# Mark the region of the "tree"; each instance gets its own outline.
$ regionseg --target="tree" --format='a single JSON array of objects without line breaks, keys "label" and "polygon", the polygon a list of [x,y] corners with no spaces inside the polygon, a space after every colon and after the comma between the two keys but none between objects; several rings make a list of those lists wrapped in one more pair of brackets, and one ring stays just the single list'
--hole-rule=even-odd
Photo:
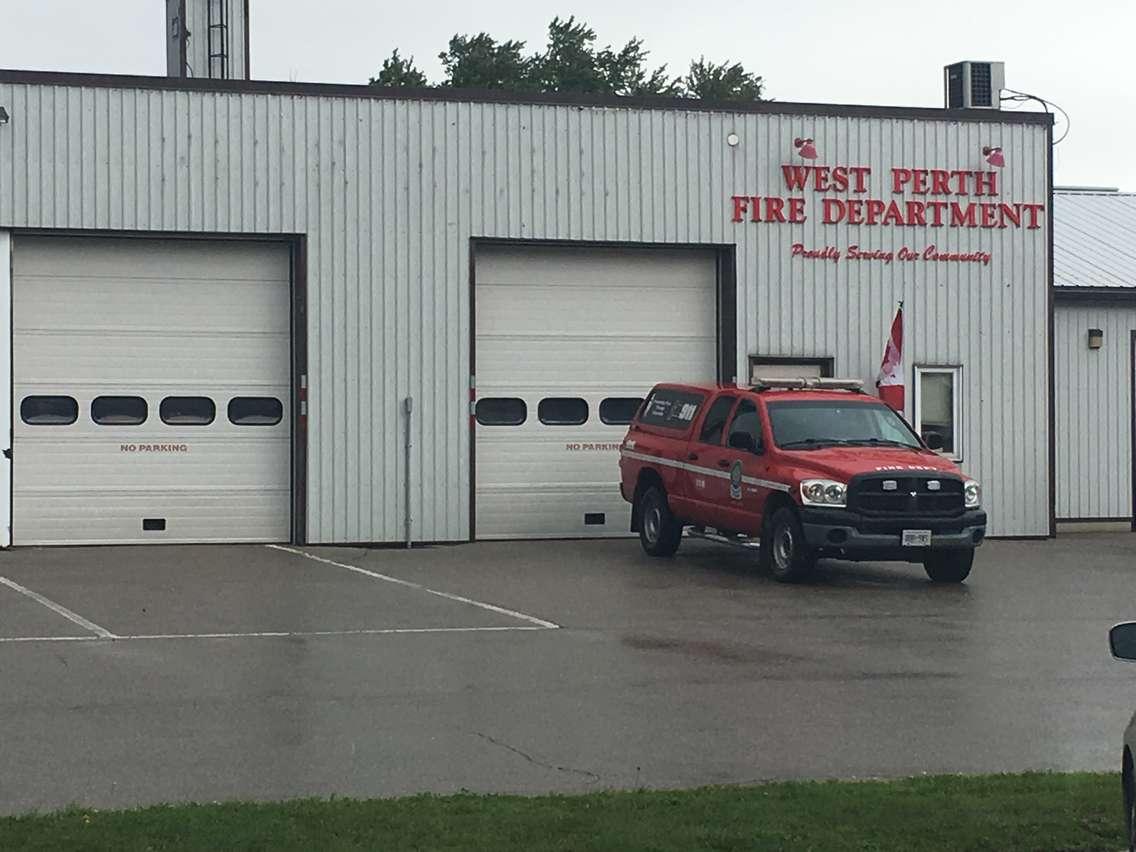
[{"label": "tree", "polygon": [[[499,42],[484,31],[473,36],[454,35],[439,57],[445,76],[440,85],[455,88],[511,91],[683,97],[729,102],[761,100],[764,86],[762,77],[749,72],[739,63],[714,64],[703,57],[691,62],[687,75],[671,78],[665,65],[651,68],[648,63],[649,54],[641,39],[633,38],[617,51],[609,45],[597,50],[595,30],[572,17],[565,19],[556,16],[549,25],[545,50],[526,56],[525,42],[514,40]],[[428,86],[426,75],[415,66],[413,57],[404,60],[396,49],[371,84],[387,86]]]},{"label": "tree", "polygon": [[534,58],[534,79],[540,91],[614,94],[619,95],[676,95],[676,82],[667,78],[665,65],[648,72],[645,66],[648,55],[640,39],[633,39],[616,53],[610,46],[595,50],[596,33],[584,23],[575,21],[573,16],[564,21],[557,16],[549,25],[547,50]]},{"label": "tree", "polygon": [[763,77],[747,72],[740,63],[723,63],[719,65],[709,62],[703,56],[692,62],[688,73],[682,82],[684,93],[687,97],[716,101],[753,101],[762,99],[763,85]]},{"label": "tree", "polygon": [[378,76],[370,78],[370,85],[394,87],[426,87],[428,83],[426,76],[414,65],[414,58],[404,59],[399,55],[399,50],[395,49],[390,57],[384,61]]},{"label": "tree", "polygon": [[442,85],[449,87],[462,88],[524,91],[533,89],[532,72],[533,59],[521,56],[526,43],[519,41],[507,41],[499,43],[485,32],[472,37],[455,35],[449,42],[448,50],[438,55],[447,76]]},{"label": "tree", "polygon": [[661,96],[676,97],[682,94],[680,80],[668,77],[665,65],[659,66],[648,73],[645,67],[648,53],[642,46],[642,40],[632,39],[617,54],[607,48],[598,55],[597,62],[610,87],[609,91],[614,94],[632,96]]}]

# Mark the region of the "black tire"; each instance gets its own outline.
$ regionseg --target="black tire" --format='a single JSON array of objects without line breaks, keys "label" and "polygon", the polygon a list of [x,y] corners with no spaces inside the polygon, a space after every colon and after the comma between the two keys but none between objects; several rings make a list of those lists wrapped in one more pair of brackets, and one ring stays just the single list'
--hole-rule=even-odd
[{"label": "black tire", "polygon": [[798,582],[808,577],[815,567],[816,558],[806,543],[796,512],[791,507],[783,507],[774,513],[768,524],[762,541],[760,562],[777,581],[787,583]]},{"label": "black tire", "polygon": [[1122,768],[1122,782],[1126,837],[1128,852],[1136,852],[1136,779],[1134,781],[1132,760],[1126,749],[1125,751]]},{"label": "black tire", "polygon": [[675,518],[670,509],[665,492],[657,486],[650,486],[639,497],[638,508],[640,541],[644,551],[649,555],[655,557],[672,557],[678,549],[682,535],[682,524]]},{"label": "black tire", "polygon": [[944,551],[928,556],[924,561],[925,571],[933,583],[960,583],[967,579],[971,571],[974,558],[974,549]]}]

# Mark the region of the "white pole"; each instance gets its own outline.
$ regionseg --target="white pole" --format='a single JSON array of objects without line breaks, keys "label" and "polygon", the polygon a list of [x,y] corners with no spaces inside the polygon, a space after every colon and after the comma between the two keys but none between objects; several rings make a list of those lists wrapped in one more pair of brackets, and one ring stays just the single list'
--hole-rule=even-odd
[{"label": "white pole", "polygon": [[405,526],[406,548],[410,549],[412,545],[412,525],[411,502],[412,497],[411,478],[411,463],[412,441],[411,433],[413,404],[413,398],[408,396],[404,402],[406,418],[405,429]]}]

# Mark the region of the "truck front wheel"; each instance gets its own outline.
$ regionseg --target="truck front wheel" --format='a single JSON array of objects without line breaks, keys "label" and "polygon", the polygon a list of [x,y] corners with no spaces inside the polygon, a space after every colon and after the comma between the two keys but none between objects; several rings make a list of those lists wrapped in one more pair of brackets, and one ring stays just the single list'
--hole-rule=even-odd
[{"label": "truck front wheel", "polygon": [[795,511],[788,507],[783,507],[775,512],[769,522],[761,544],[761,561],[777,581],[789,583],[803,580],[812,573],[816,560],[814,555],[809,549]]},{"label": "truck front wheel", "polygon": [[649,555],[655,557],[668,557],[674,555],[680,544],[682,533],[682,525],[674,516],[669,507],[665,492],[656,486],[651,486],[640,495],[638,508],[640,541],[644,551]]},{"label": "truck front wheel", "polygon": [[944,551],[929,555],[924,561],[925,571],[933,583],[960,583],[966,580],[971,571],[974,558],[974,549]]}]

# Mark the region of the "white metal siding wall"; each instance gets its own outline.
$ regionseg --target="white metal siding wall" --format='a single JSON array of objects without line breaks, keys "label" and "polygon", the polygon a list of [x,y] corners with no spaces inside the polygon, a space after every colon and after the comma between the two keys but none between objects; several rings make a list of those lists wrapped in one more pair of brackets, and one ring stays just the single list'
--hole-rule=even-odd
[{"label": "white metal siding wall", "polygon": [[[1048,533],[1046,231],[823,227],[814,203],[807,225],[733,224],[728,198],[734,194],[783,194],[779,163],[791,161],[794,136],[814,137],[823,162],[872,165],[872,196],[890,198],[885,182],[891,165],[983,169],[982,145],[1001,144],[1008,160],[1000,176],[1006,199],[1045,202],[1048,147],[1043,127],[969,122],[411,101],[0,84],[0,98],[14,118],[0,133],[0,226],[25,227],[307,233],[311,395],[308,534],[314,542],[402,539],[401,401],[414,395],[413,536],[425,541],[468,537],[469,237],[637,241],[652,243],[738,243],[738,376],[746,375],[746,355],[832,355],[838,373],[874,376],[896,299],[906,299],[910,362],[964,363],[967,380],[966,468],[984,482],[995,535]],[[797,239],[812,244],[860,242],[885,248],[938,242],[954,250],[991,249],[992,266],[804,263],[791,261],[786,248]],[[724,142],[731,131],[743,140],[732,150]]]},{"label": "white metal siding wall", "polygon": [[[1057,467],[1057,518],[1129,518],[1133,512],[1132,402],[1131,397],[1132,367],[1131,336],[1136,327],[1136,307],[1112,305],[1104,306],[1058,305],[1055,311],[1055,350]],[[1091,327],[1104,330],[1103,348],[1093,351],[1087,347],[1087,332]]]}]

